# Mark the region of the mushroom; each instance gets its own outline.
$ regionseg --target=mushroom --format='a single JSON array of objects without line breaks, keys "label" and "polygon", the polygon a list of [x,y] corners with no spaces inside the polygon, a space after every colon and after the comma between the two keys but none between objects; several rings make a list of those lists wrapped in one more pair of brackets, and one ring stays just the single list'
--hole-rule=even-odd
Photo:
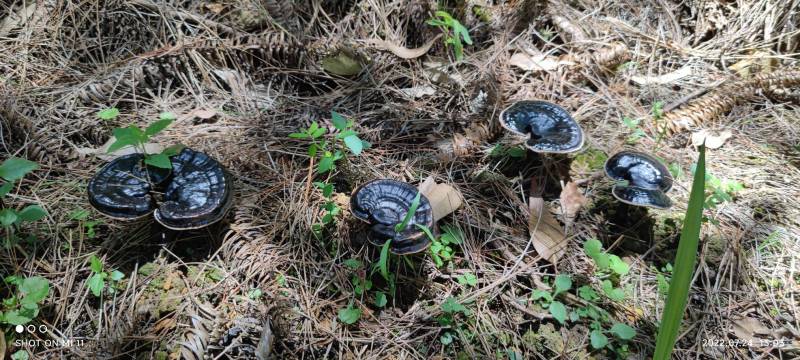
[{"label": "mushroom", "polygon": [[582,146],[584,141],[583,132],[580,126],[570,115],[567,111],[559,106],[549,102],[534,100],[525,100],[516,102],[503,110],[500,114],[499,118],[502,126],[515,134],[528,137],[525,146],[536,153],[570,153],[579,150]]},{"label": "mushroom", "polygon": [[[108,163],[90,180],[87,190],[90,204],[104,215],[120,220],[131,220],[141,218],[153,213],[156,221],[167,228],[174,230],[184,230],[200,228],[216,222],[223,218],[232,203],[232,180],[221,165],[204,153],[185,148],[178,155],[171,157],[172,169],[162,169],[143,165],[144,156],[138,153],[121,156]],[[163,202],[159,205],[154,193],[164,191]]]},{"label": "mushroom", "polygon": [[383,245],[387,240],[391,239],[390,248],[392,253],[400,255],[412,254],[425,250],[431,243],[425,232],[418,228],[417,224],[433,229],[434,223],[433,213],[429,200],[421,192],[418,207],[404,230],[400,232],[395,232],[395,226],[403,221],[412,204],[414,199],[419,191],[414,187],[406,183],[388,179],[378,179],[359,186],[353,193],[350,200],[351,210],[355,217],[372,225],[369,239],[372,244],[379,246]]},{"label": "mushroom", "polygon": [[154,217],[161,224],[167,228],[174,230],[187,230],[205,227],[222,219],[230,208],[232,201],[232,181],[226,171],[218,162],[202,152],[197,152],[188,148],[184,148],[181,153],[172,158],[173,175],[164,192],[164,202],[155,210]]},{"label": "mushroom", "polygon": [[650,207],[660,209],[665,209],[671,207],[671,202],[665,193],[672,188],[672,179],[668,170],[663,164],[653,157],[644,153],[632,151],[622,151],[609,158],[604,165],[604,169],[607,176],[619,182],[625,181],[625,184],[618,183],[613,186],[612,191],[613,196],[619,200],[630,205]]},{"label": "mushroom", "polygon": [[149,215],[156,207],[155,202],[150,194],[152,187],[162,184],[169,177],[169,170],[142,165],[143,156],[139,154],[130,154],[116,158],[104,166],[90,181],[87,188],[90,204],[101,213],[109,217],[120,220],[133,220]]}]

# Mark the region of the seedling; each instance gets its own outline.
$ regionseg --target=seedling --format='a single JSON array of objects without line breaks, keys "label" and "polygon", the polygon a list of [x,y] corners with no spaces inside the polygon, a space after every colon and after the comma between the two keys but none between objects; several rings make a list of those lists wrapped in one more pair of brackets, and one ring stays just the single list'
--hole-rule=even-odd
[{"label": "seedling", "polygon": [[598,271],[598,274],[609,278],[603,280],[601,286],[606,296],[612,300],[617,301],[622,301],[625,296],[625,291],[621,288],[615,287],[615,281],[618,282],[619,278],[625,275],[629,272],[629,265],[616,255],[603,251],[602,244],[598,239],[589,239],[584,244],[584,250],[587,255],[592,258]]},{"label": "seedling", "polygon": [[637,119],[632,119],[628,117],[624,117],[622,120],[624,125],[628,130],[632,132],[627,138],[626,142],[630,144],[634,144],[638,142],[642,138],[646,136],[646,134],[640,126],[641,120]]},{"label": "seedling", "polygon": [[103,294],[103,290],[106,289],[111,294],[116,294],[118,282],[122,280],[125,276],[122,272],[115,270],[109,271],[109,269],[105,269],[100,259],[94,254],[90,258],[90,268],[93,274],[87,282],[87,286],[95,297],[99,297]]},{"label": "seedling", "polygon": [[442,227],[443,232],[441,236],[438,237],[434,236],[430,229],[423,225],[419,224],[414,224],[426,233],[431,242],[430,251],[431,256],[437,268],[441,268],[445,263],[449,264],[452,259],[455,251],[451,245],[460,245],[463,240],[463,236],[457,228],[446,226]]},{"label": "seedling", "polygon": [[39,276],[26,278],[15,276],[9,276],[4,279],[5,284],[15,287],[15,291],[10,291],[10,297],[5,298],[2,303],[2,314],[0,314],[0,319],[4,323],[12,325],[24,325],[32,321],[39,314],[39,304],[42,303],[49,293],[49,280]]},{"label": "seedling", "polygon": [[[19,238],[17,234],[22,223],[37,221],[43,219],[47,214],[41,206],[37,205],[29,205],[21,210],[17,210],[9,208],[0,208],[0,225],[4,230],[4,244],[7,248],[18,242]],[[0,178],[6,181],[0,187],[0,199],[6,196],[13,188],[16,181],[22,179],[25,175],[38,168],[38,164],[25,159],[13,157],[4,161],[0,166]],[[29,237],[31,240],[35,238]]]},{"label": "seedling", "polygon": [[470,37],[468,29],[461,24],[458,20],[454,18],[446,11],[435,11],[435,18],[429,19],[426,24],[437,27],[444,33],[445,39],[445,43],[447,47],[452,47],[456,61],[461,61],[463,58],[463,43],[470,45],[473,43]]},{"label": "seedling", "polygon": [[[168,147],[158,154],[148,154],[145,147],[152,137],[156,135],[171,125],[176,118],[174,114],[168,112],[164,112],[159,115],[159,120],[151,124],[145,130],[141,129],[134,125],[130,125],[124,128],[113,128],[113,134],[116,141],[109,146],[107,152],[112,153],[125,147],[129,146],[133,146],[139,153],[143,154],[145,164],[159,168],[169,169],[173,168],[169,157],[176,155],[182,150],[183,146],[177,145]],[[116,108],[109,108],[99,112],[98,117],[105,120],[110,120],[114,119],[118,116],[119,112]]]}]

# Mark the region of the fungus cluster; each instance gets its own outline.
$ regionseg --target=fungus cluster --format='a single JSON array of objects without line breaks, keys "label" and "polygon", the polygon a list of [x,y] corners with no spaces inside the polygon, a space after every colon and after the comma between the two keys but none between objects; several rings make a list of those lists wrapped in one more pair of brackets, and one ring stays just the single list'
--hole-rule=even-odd
[{"label": "fungus cluster", "polygon": [[230,176],[218,162],[204,153],[185,148],[177,155],[171,157],[172,169],[162,169],[143,165],[143,154],[132,154],[118,157],[107,164],[90,180],[87,191],[91,205],[104,215],[118,220],[131,220],[141,218],[153,213],[157,222],[170,229],[177,230],[197,229],[215,223],[224,217],[232,202],[232,181]]}]

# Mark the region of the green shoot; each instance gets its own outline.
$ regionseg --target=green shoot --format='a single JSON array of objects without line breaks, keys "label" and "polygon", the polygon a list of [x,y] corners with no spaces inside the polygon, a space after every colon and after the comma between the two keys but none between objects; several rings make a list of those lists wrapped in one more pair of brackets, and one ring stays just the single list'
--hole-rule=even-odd
[{"label": "green shoot", "polygon": [[[130,146],[134,147],[137,151],[144,155],[144,163],[158,168],[171,169],[172,165],[169,157],[176,155],[183,148],[180,146],[172,146],[165,149],[161,152],[157,154],[148,154],[145,149],[146,144],[150,141],[151,137],[156,135],[171,125],[176,118],[174,114],[168,112],[160,113],[159,120],[151,124],[145,129],[141,129],[134,125],[130,125],[124,128],[116,128],[112,130],[116,141],[109,146],[107,153],[112,153],[123,148]],[[98,116],[102,119],[108,118],[113,119],[119,114],[118,110],[111,108],[99,112]]]},{"label": "green shoot", "polygon": [[435,11],[435,18],[429,19],[426,24],[439,27],[445,35],[445,43],[448,47],[452,47],[456,61],[460,61],[464,58],[463,49],[464,47],[463,42],[471,46],[473,43],[467,28],[462,25],[458,20],[454,18],[446,11]]},{"label": "green shoot", "polygon": [[421,193],[417,191],[417,193],[411,204],[409,209],[401,223],[395,225],[395,232],[400,232],[404,231],[407,227],[411,219],[415,214],[419,205],[420,201]]},{"label": "green shoot", "polygon": [[[87,286],[94,296],[99,297],[103,294],[103,290],[107,288],[109,293],[114,294],[117,290],[117,283],[123,279],[125,275],[121,272],[116,270],[111,271],[105,270],[102,262],[94,253],[90,258],[90,269],[93,274],[87,282]],[[108,288],[106,285],[108,280]]]},{"label": "green shoot", "polygon": [[680,239],[665,307],[657,337],[654,359],[659,360],[669,359],[679,332],[687,300],[695,265],[702,219],[705,186],[705,146],[700,146],[699,158],[691,189],[688,206]]}]

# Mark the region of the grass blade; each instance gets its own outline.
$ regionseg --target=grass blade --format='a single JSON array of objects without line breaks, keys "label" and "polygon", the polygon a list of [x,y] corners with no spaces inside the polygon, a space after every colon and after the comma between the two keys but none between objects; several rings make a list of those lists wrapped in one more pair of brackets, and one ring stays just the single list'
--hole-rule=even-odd
[{"label": "grass blade", "polygon": [[669,359],[679,331],[688,297],[688,293],[692,277],[694,271],[703,211],[705,176],[705,146],[700,146],[700,152],[696,170],[693,181],[687,210],[676,256],[673,275],[670,284],[668,295],[657,338],[654,360],[665,360]]},{"label": "grass blade", "polygon": [[401,232],[405,230],[409,223],[411,218],[413,217],[416,212],[420,202],[421,193],[417,191],[417,193],[411,204],[409,209],[404,218],[403,221],[395,226],[395,232]]}]

